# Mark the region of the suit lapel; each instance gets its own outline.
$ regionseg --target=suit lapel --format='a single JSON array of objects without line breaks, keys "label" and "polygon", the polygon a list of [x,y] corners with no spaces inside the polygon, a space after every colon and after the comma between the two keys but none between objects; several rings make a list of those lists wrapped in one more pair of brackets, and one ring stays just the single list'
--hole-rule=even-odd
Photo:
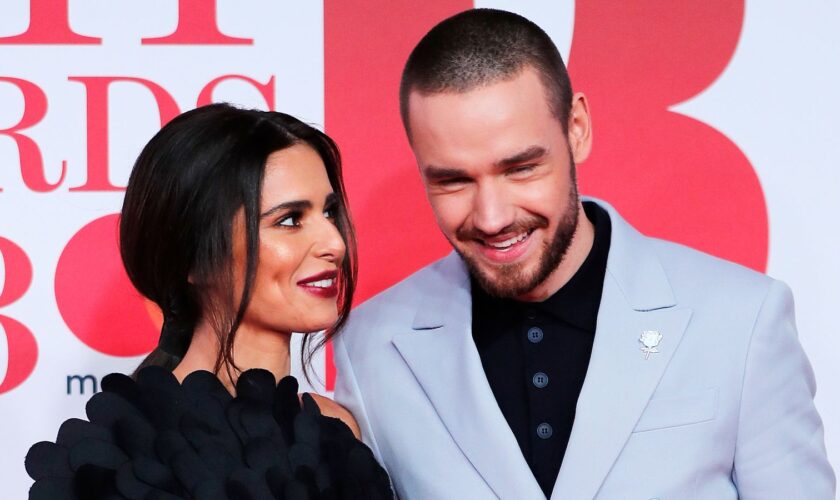
[{"label": "suit lapel", "polygon": [[[608,279],[605,286],[594,345],[588,371],[578,402],[574,424],[562,466],[551,498],[594,498],[597,492],[634,428],[681,338],[691,314],[689,309],[666,309],[649,312],[635,311],[620,304],[622,298],[613,279]],[[645,359],[639,340],[643,330],[656,330],[663,336],[657,348],[658,352]]]},{"label": "suit lapel", "polygon": [[[610,252],[593,348],[585,381],[578,400],[575,420],[563,463],[552,493],[552,498],[594,498],[637,423],[682,337],[691,315],[691,310],[678,308],[663,268],[649,246],[649,242],[621,219],[611,207],[607,206],[613,229]],[[640,339],[643,331],[656,331],[662,335],[656,351],[645,360]]]},{"label": "suit lapel", "polygon": [[393,342],[419,382],[454,441],[497,496],[504,498],[544,498],[497,403],[484,373],[480,358],[471,336],[471,299],[467,274],[458,256],[454,254],[441,262],[439,279],[433,280],[432,289],[426,296],[433,298],[421,307],[413,323],[413,330],[395,336]]},{"label": "suit lapel", "polygon": [[[552,494],[553,499],[594,498],[637,423],[679,343],[690,319],[691,310],[678,307],[665,273],[647,239],[632,228],[609,205],[599,202],[609,212],[612,225],[611,246],[592,354],[585,382],[578,400],[576,417],[562,466]],[[471,335],[471,301],[468,276],[459,257],[454,253],[441,262],[424,296],[432,298],[418,309],[411,331],[396,335],[392,341],[419,382],[455,442],[496,495],[502,498],[542,498],[543,494],[529,468],[489,386]],[[645,359],[640,340],[643,331],[656,331],[663,335],[656,352]]]}]

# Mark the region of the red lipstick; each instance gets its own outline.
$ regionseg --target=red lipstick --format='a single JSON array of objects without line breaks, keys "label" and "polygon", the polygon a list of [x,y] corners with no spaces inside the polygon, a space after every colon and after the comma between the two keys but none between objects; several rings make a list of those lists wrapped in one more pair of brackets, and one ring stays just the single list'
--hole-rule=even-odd
[{"label": "red lipstick", "polygon": [[333,298],[338,294],[337,271],[333,270],[321,272],[303,279],[296,284],[309,293],[321,298]]}]

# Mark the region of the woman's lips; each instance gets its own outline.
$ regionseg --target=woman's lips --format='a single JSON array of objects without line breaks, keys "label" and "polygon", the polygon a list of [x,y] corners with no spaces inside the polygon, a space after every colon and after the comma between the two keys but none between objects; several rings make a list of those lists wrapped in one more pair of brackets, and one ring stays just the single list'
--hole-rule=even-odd
[{"label": "woman's lips", "polygon": [[337,271],[332,270],[316,274],[299,281],[297,284],[307,292],[321,298],[333,298],[338,294]]}]

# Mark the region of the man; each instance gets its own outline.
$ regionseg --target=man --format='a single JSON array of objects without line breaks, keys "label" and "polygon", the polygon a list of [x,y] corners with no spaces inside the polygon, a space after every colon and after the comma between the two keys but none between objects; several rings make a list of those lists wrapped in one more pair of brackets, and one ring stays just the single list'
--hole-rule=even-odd
[{"label": "man", "polygon": [[385,466],[400,498],[611,499],[639,498],[748,499],[834,499],[835,480],[825,456],[821,423],[813,404],[814,375],[796,338],[791,294],[786,286],[765,276],[672,243],[645,237],[633,229],[607,203],[579,199],[574,166],[587,158],[593,137],[586,96],[573,94],[563,62],[546,33],[518,15],[494,10],[470,10],[443,21],[423,38],[408,59],[401,84],[401,113],[438,224],[456,252],[425,268],[359,307],[334,347],[339,376],[335,398],[355,414],[367,443]]}]

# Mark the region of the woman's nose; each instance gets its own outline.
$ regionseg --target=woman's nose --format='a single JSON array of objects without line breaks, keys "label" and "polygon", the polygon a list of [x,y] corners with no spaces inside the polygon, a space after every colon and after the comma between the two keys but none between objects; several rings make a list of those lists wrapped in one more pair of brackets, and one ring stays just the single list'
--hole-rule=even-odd
[{"label": "woman's nose", "polygon": [[316,243],[314,247],[317,257],[325,259],[331,262],[340,263],[344,256],[346,250],[346,246],[343,238],[337,226],[329,219],[325,218],[320,224],[319,230]]}]

